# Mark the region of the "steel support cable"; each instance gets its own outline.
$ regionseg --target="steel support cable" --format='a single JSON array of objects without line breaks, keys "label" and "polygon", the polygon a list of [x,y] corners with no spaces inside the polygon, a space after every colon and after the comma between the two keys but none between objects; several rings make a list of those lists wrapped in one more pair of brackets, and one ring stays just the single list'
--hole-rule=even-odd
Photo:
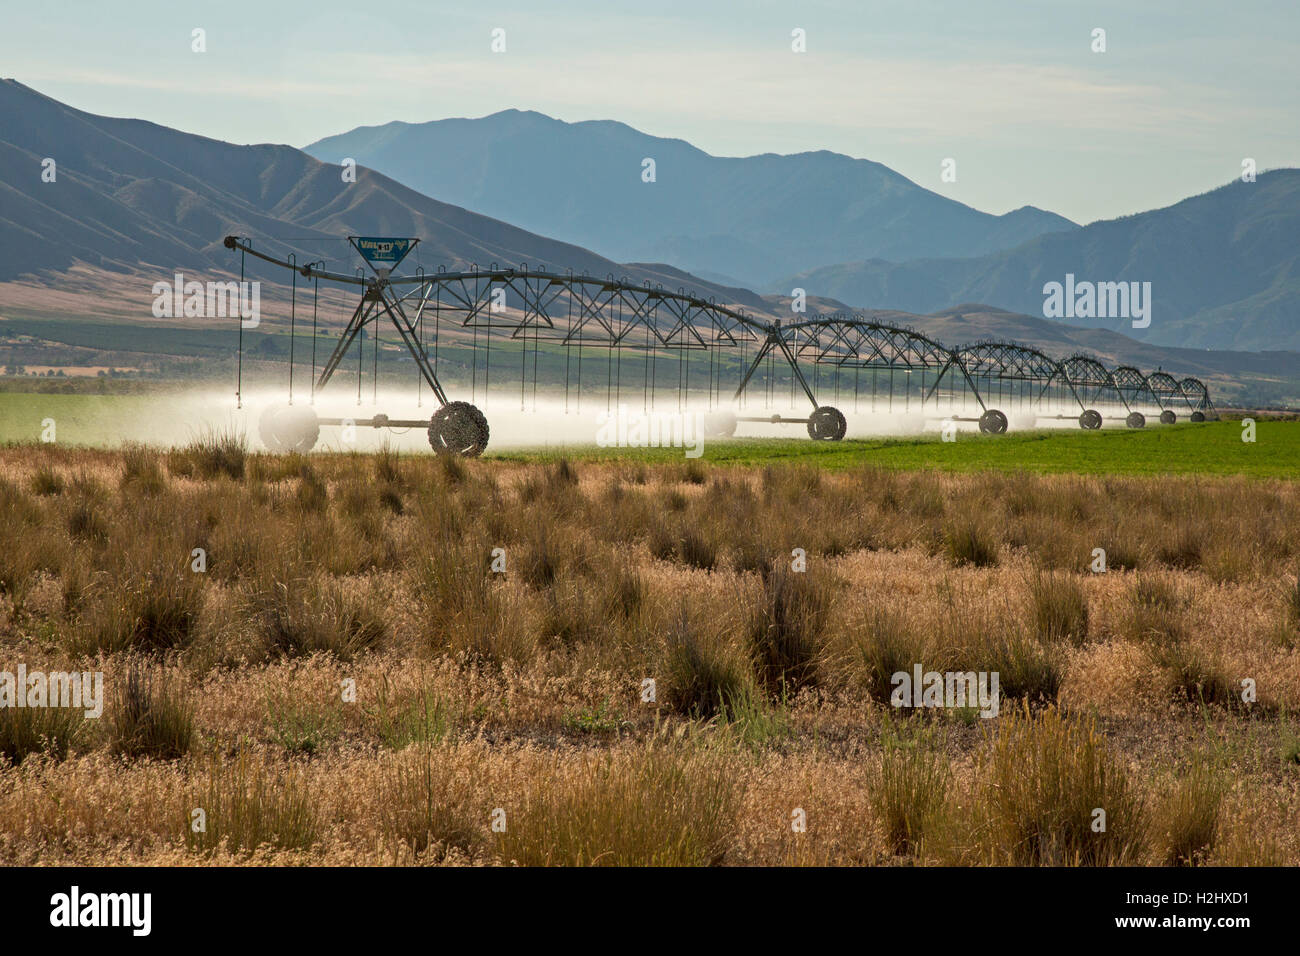
[{"label": "steel support cable", "polygon": [[657,329],[658,317],[657,313],[659,301],[657,297],[652,307],[652,312],[646,323],[646,338],[645,359],[643,365],[643,412],[647,412],[649,408],[649,391],[651,378],[650,363],[652,344],[652,326]]},{"label": "steel support cable", "polygon": [[[238,330],[237,399],[237,409],[242,409],[242,369],[243,335],[244,321],[241,308],[237,308]],[[245,252],[241,247],[240,288],[241,305],[245,279]]]},{"label": "steel support cable", "polygon": [[[485,335],[485,374],[484,378],[485,384],[483,400],[483,408],[487,407],[489,402],[490,384],[490,358],[492,327],[493,305],[494,305],[491,284],[489,280],[488,293],[488,314],[487,327]],[[495,272],[495,262],[492,266]],[[504,300],[504,287],[502,299]]]},{"label": "steel support cable", "polygon": [[296,265],[296,253],[290,253],[286,258],[294,267],[291,272],[291,325],[289,367],[289,405],[293,405],[295,343],[296,327],[296,280],[298,272]]},{"label": "steel support cable", "polygon": [[521,338],[521,378],[520,385],[521,389],[520,406],[521,413],[525,410],[527,378],[527,335],[528,299],[527,295],[528,285],[528,279],[524,277],[524,301],[522,313],[523,331]]},{"label": "steel support cable", "polygon": [[313,276],[312,338],[312,364],[310,404],[314,405],[317,358],[318,312],[319,279]]},{"label": "steel support cable", "polygon": [[568,304],[568,315],[565,342],[566,353],[565,374],[565,413],[568,414],[571,377],[570,371],[572,348],[573,308],[574,289],[571,283],[568,288],[567,300]]}]

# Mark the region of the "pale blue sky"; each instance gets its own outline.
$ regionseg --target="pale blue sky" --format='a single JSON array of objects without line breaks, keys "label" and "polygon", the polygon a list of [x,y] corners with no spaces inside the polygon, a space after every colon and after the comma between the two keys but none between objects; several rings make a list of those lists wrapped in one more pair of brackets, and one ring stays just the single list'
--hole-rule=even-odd
[{"label": "pale blue sky", "polygon": [[[535,109],[566,120],[617,119],[656,135],[679,137],[720,156],[827,149],[884,163],[925,186],[994,214],[1032,203],[1085,223],[1167,204],[1233,180],[1247,156],[1264,168],[1300,165],[1300,1],[1120,0],[949,0],[800,0],[796,2],[680,0],[471,3],[424,2],[186,3],[175,0],[52,0],[5,4],[0,42],[0,72],[89,112],[136,117],[235,142],[281,142],[299,146],[358,125],[482,115],[506,108]],[[206,29],[207,53],[191,53],[191,29]],[[941,162],[957,159],[957,183],[940,182]],[[491,30],[506,29],[506,53],[490,52]],[[1107,53],[1091,52],[1091,31],[1107,30]],[[790,33],[806,30],[808,52],[793,54]]]}]

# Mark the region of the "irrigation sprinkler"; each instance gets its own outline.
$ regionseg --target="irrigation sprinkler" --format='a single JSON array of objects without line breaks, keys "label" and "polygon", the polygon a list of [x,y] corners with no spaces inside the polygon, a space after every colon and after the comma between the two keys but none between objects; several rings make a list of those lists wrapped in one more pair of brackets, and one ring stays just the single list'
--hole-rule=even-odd
[{"label": "irrigation sprinkler", "polygon": [[[1122,408],[1120,416],[1129,428],[1144,427],[1148,412],[1168,423],[1180,408],[1195,422],[1214,414],[1204,383],[1122,366],[1110,371],[1099,360],[1078,354],[1060,362],[1033,348],[1008,342],[981,342],[951,350],[919,332],[882,323],[863,313],[818,314],[788,322],[760,317],[684,290],[530,267],[424,271],[401,275],[394,271],[420,241],[412,238],[350,237],[346,240],[366,265],[352,273],[327,270],[322,260],[299,265],[294,254],[279,257],[254,248],[250,240],[228,235],[223,244],[240,255],[241,278],[250,258],[290,271],[290,403],[265,410],[258,422],[261,438],[273,450],[306,452],[316,445],[322,427],[423,428],[436,453],[476,457],[489,445],[489,421],[477,402],[513,388],[521,411],[537,406],[539,383],[564,390],[565,413],[603,404],[606,412],[639,399],[642,409],[707,407],[701,426],[707,438],[735,436],[738,424],[802,425],[812,441],[841,441],[849,428],[845,411],[883,413],[918,430],[934,419],[973,423],[986,435],[1004,434],[1013,415],[1018,427],[1031,427],[1041,420],[1076,421],[1083,430],[1098,431],[1107,419],[1097,406]],[[382,329],[390,326],[415,366],[420,401],[426,386],[438,405],[428,419],[319,417],[314,401],[355,347],[359,404],[368,338],[377,399]],[[317,298],[321,282],[357,289],[360,297],[318,374],[316,364]],[[312,380],[309,406],[294,404],[293,375],[299,277],[312,281]],[[469,400],[450,400],[439,374],[439,364],[468,379]],[[243,336],[241,323],[238,391],[242,396]],[[789,411],[773,410],[788,400]]]}]

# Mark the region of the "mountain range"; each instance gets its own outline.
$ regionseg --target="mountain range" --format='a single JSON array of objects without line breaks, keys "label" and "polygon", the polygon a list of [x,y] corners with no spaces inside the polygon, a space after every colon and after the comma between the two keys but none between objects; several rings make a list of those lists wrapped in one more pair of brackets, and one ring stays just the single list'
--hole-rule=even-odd
[{"label": "mountain range", "polygon": [[[663,261],[728,284],[788,295],[793,288],[860,307],[926,314],[974,301],[1029,315],[1045,315],[1045,284],[1057,281],[1151,283],[1152,322],[1134,327],[1131,316],[1069,317],[1071,324],[1111,329],[1156,344],[1249,350],[1300,349],[1300,169],[1278,169],[1160,209],[1082,226],[1030,206],[995,217],[931,192],[878,163],[827,152],[726,158],[712,156],[681,140],[654,137],[612,121],[566,123],[535,112],[508,110],[485,117],[363,127],[310,144],[305,150],[332,163],[351,157],[419,190],[511,222],[596,249],[614,258]],[[642,163],[654,159],[654,182],[643,182]]]},{"label": "mountain range", "polygon": [[[349,235],[421,236],[420,261],[450,268],[528,263],[602,276],[610,273],[675,289],[683,285],[722,301],[763,308],[763,299],[747,290],[725,288],[667,267],[623,265],[597,254],[431,198],[366,168],[356,169],[355,182],[345,182],[341,170],[288,145],[234,145],[139,120],[102,117],[79,111],[10,79],[0,80],[0,282],[39,273],[59,273],[78,265],[124,274],[138,272],[169,278],[174,270],[229,272],[237,260],[221,244],[227,234],[249,235],[260,246],[295,255],[301,263],[325,256],[330,267],[349,270],[359,261],[340,239]],[[55,161],[53,182],[41,178],[46,157]],[[140,301],[147,304],[150,282],[141,286]]]},{"label": "mountain range", "polygon": [[[892,324],[916,327],[950,346],[987,338],[1021,341],[1057,355],[1082,350],[1139,364],[1227,378],[1239,373],[1262,382],[1270,394],[1293,395],[1300,368],[1300,342],[1297,305],[1300,171],[1282,169],[1141,215],[1041,234],[1001,251],[958,259],[933,255],[895,263],[879,259],[813,268],[787,278],[766,295],[654,262],[626,262],[424,194],[361,164],[349,183],[338,166],[286,145],[236,145],[134,119],[107,118],[76,110],[12,80],[0,81],[0,319],[24,320],[28,335],[75,347],[76,323],[59,324],[61,316],[97,322],[100,341],[120,318],[151,323],[152,283],[179,270],[228,277],[239,265],[221,241],[227,233],[251,236],[256,246],[348,271],[358,263],[343,239],[351,234],[420,236],[416,261],[424,267],[527,263],[681,287],[771,316],[791,316],[789,292],[795,284],[808,290],[808,313],[858,309]],[[1073,273],[1081,279],[1150,281],[1153,285],[1153,320],[1149,329],[1042,318],[1042,285]],[[902,196],[902,217],[917,217],[928,203],[948,217],[953,205],[873,163],[853,169],[875,171],[886,195],[869,200],[881,209]],[[285,302],[287,275],[261,265],[265,299]],[[839,163],[830,153],[795,157],[753,157],[761,168],[777,168],[780,160]],[[585,207],[585,193],[552,187],[550,200]],[[635,237],[637,222],[593,213],[591,217]],[[618,124],[594,124],[617,138],[630,128]],[[539,114],[497,114],[533,124]],[[46,159],[56,163],[53,181],[45,182]],[[996,228],[979,240],[996,244]],[[780,202],[768,195],[764,209]]]},{"label": "mountain range", "polygon": [[957,302],[983,302],[1030,314],[1044,315],[1044,285],[1074,276],[1076,282],[1150,282],[1152,307],[1149,326],[1139,330],[1123,319],[1070,317],[1070,324],[1115,329],[1154,343],[1205,348],[1259,350],[1300,348],[1300,169],[1282,169],[1261,173],[1255,182],[1238,181],[1165,208],[1032,239],[1016,248],[976,258],[928,258],[904,262],[870,261],[829,265],[788,278],[782,285],[805,287],[811,292],[851,302],[922,313],[946,308]]},{"label": "mountain range", "polygon": [[564,122],[536,112],[508,110],[477,119],[451,119],[358,128],[305,146],[307,153],[333,164],[351,158],[424,193],[624,260],[663,261],[732,283],[775,292],[774,283],[792,273],[850,259],[976,256],[1012,247],[1043,233],[1078,228],[1066,218],[1028,206],[1000,216],[984,213],[922,187],[882,164],[826,151],[734,158],[713,156],[680,139],[654,137],[617,121]]}]

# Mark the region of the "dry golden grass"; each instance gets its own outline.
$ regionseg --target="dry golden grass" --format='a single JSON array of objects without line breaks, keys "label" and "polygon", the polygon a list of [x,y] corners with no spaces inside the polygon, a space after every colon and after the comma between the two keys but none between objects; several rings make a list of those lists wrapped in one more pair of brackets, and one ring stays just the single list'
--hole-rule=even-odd
[{"label": "dry golden grass", "polygon": [[[1291,715],[1300,707],[1300,488],[1294,482],[858,471],[630,463],[534,464],[377,455],[261,456],[219,435],[183,450],[106,452],[17,445],[0,450],[0,670],[103,670],[107,700],[99,721],[55,709],[0,709],[0,863],[800,864],[997,863],[1300,864],[1300,747]],[[997,719],[963,710],[897,711],[888,706],[893,672],[924,669],[998,671],[1004,698]],[[1106,549],[1108,573],[1091,573],[1095,548]],[[1094,810],[1106,810],[1107,829],[1093,830]]]}]

